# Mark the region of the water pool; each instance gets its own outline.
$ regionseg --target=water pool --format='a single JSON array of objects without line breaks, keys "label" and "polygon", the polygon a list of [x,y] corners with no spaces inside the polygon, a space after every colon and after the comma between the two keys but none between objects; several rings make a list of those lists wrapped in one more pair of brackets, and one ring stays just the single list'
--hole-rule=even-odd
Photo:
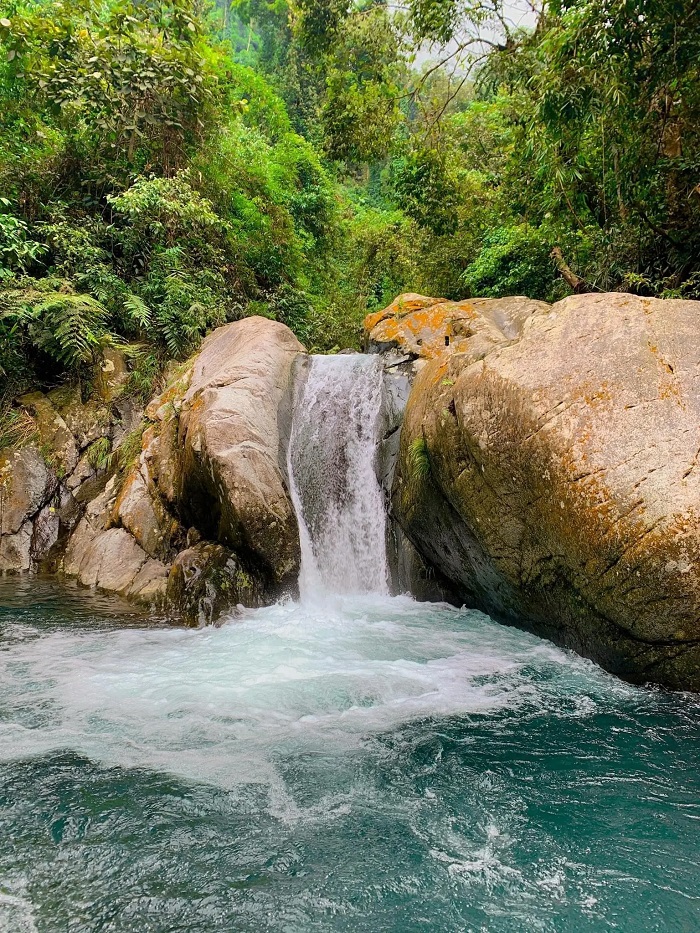
[{"label": "water pool", "polygon": [[7,933],[176,933],[288,931],[427,931],[553,931],[689,931],[700,930],[700,700],[628,686],[586,661],[474,612],[381,596],[333,598],[248,612],[218,628],[184,629],[149,621],[108,600],[37,580],[0,582],[0,930]]}]

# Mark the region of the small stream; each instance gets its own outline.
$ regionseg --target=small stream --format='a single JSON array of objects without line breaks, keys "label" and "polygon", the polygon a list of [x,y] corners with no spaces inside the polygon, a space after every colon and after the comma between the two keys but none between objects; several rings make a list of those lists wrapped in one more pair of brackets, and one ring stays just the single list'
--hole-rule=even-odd
[{"label": "small stream", "polygon": [[381,494],[373,470],[374,432],[371,398],[380,377],[371,357],[313,358],[293,428],[289,463],[303,544],[302,599],[243,613],[217,628],[185,629],[150,621],[114,601],[39,579],[0,580],[0,932],[9,933],[238,933],[329,931],[372,933],[688,931],[700,930],[700,699],[627,686],[592,663],[475,612],[388,595]]}]

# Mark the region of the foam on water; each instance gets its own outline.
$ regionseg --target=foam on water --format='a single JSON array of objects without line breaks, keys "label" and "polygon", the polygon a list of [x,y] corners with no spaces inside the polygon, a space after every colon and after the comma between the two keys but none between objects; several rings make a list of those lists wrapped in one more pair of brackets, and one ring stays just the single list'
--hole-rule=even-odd
[{"label": "foam on water", "polygon": [[367,735],[423,717],[476,713],[550,702],[552,684],[533,685],[526,672],[533,665],[550,668],[560,688],[585,685],[588,692],[608,679],[592,666],[526,634],[495,626],[479,613],[458,611],[446,606],[422,606],[407,597],[354,597],[318,605],[287,603],[252,612],[219,628],[192,630],[133,628],[108,632],[57,631],[40,638],[20,638],[0,654],[0,703],[16,712],[0,724],[0,759],[68,748],[105,763],[156,768],[226,786],[247,780],[275,782],[273,759],[282,747],[318,748],[332,742],[339,750],[362,742]]},{"label": "foam on water", "polygon": [[0,887],[0,933],[38,933],[34,920],[31,902],[24,898],[15,894],[6,893]]}]

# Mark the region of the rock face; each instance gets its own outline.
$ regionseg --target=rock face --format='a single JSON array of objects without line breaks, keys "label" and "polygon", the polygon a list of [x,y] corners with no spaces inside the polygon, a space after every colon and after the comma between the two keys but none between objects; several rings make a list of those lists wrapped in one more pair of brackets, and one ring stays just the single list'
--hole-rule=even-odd
[{"label": "rock face", "polygon": [[180,499],[182,512],[205,536],[227,546],[253,565],[262,566],[277,584],[296,582],[300,555],[297,522],[282,472],[285,456],[280,441],[280,419],[291,392],[292,364],[303,348],[288,327],[261,317],[251,317],[217,330],[205,340],[195,362],[189,388],[184,397],[180,419],[179,438],[184,451]]},{"label": "rock face", "polygon": [[52,485],[49,469],[37,447],[32,445],[17,451],[8,451],[3,454],[0,474],[0,534],[15,534],[28,518],[39,510],[48,489]]},{"label": "rock face", "polygon": [[63,387],[46,394],[35,392],[19,400],[36,425],[36,437],[19,450],[0,456],[0,571],[58,569],[85,585],[179,611],[193,622],[209,622],[230,605],[258,606],[276,597],[282,587],[296,585],[299,560],[298,531],[284,476],[286,421],[291,413],[291,365],[303,348],[285,326],[256,316],[213,331],[191,362],[170,369],[166,389],[143,410],[123,392],[129,376],[124,361],[112,350],[97,370],[97,394],[84,404],[77,388]]},{"label": "rock face", "polygon": [[[528,629],[570,647],[634,682],[652,681],[680,689],[700,690],[700,303],[616,294],[575,296],[551,306],[524,300],[446,303],[409,296],[414,309],[369,319],[369,342],[376,348],[391,345],[416,360],[419,369],[406,409],[392,499],[394,515],[418,550],[457,587],[460,598],[501,620]],[[468,331],[444,346],[448,322],[468,321]],[[428,312],[437,324],[436,336],[425,322],[410,319]]]},{"label": "rock face", "polygon": [[47,464],[37,444],[32,443],[22,449],[5,451],[0,457],[0,571],[23,572],[38,566],[47,555],[58,537],[60,523],[58,514],[47,506],[59,486],[55,470]]}]

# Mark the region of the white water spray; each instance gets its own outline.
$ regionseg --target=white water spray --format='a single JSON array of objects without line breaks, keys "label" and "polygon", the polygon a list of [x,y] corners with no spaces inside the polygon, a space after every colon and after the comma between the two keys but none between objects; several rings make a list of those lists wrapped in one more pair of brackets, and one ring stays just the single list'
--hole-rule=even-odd
[{"label": "white water spray", "polygon": [[291,494],[299,522],[301,546],[300,594],[305,601],[327,594],[387,594],[386,521],[382,494],[374,467],[382,392],[382,365],[379,357],[356,354],[312,357],[306,382],[296,401],[288,458]]}]

